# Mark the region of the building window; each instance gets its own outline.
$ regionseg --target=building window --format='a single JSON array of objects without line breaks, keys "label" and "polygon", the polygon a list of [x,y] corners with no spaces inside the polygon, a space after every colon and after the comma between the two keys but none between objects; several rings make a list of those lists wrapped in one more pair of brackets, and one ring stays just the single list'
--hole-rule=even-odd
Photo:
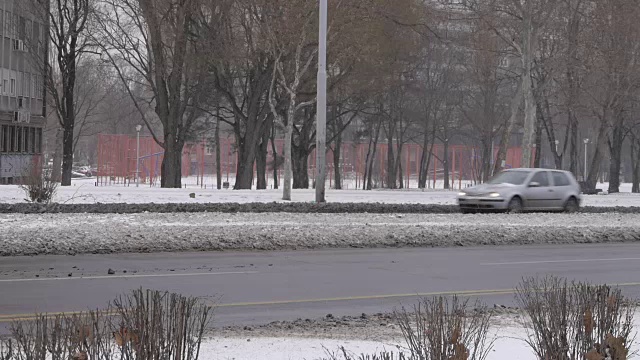
[{"label": "building window", "polygon": [[0,129],[0,152],[6,153],[10,150],[8,148],[9,138],[9,126],[7,125],[2,125]]},{"label": "building window", "polygon": [[36,128],[35,134],[36,132],[35,139],[35,153],[40,154],[42,153],[42,128]]},{"label": "building window", "polygon": [[4,13],[4,34],[6,37],[10,37],[11,35],[10,28],[11,30],[11,22],[12,14],[8,11]]},{"label": "building window", "polygon": [[10,79],[10,93],[11,95],[15,95],[16,93],[16,80],[17,79],[14,78]]},{"label": "building window", "polygon": [[17,127],[17,145],[16,152],[21,153],[25,152],[24,151],[24,128],[22,127]]},{"label": "building window", "polygon": [[29,152],[32,153],[36,153],[36,147],[37,149],[36,142],[36,128],[32,128],[34,127],[30,128],[30,143]]}]

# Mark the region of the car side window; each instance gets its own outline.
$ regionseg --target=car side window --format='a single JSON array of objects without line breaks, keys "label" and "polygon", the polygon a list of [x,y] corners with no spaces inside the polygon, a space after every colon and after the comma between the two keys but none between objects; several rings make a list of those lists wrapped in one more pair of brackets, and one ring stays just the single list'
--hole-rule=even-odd
[{"label": "car side window", "polygon": [[570,184],[569,180],[565,174],[561,172],[552,172],[555,187],[556,186],[569,186]]},{"label": "car side window", "polygon": [[536,182],[540,184],[540,187],[547,187],[551,184],[549,184],[549,179],[546,171],[541,171],[537,173],[536,173],[531,180],[531,182]]}]

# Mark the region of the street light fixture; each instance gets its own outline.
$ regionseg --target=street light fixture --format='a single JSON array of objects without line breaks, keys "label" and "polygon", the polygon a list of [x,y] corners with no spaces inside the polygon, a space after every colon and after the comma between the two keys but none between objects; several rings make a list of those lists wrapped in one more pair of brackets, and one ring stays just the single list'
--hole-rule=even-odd
[{"label": "street light fixture", "polygon": [[136,159],[136,187],[139,187],[139,174],[140,150],[140,132],[142,129],[142,125],[136,125],[137,138]]},{"label": "street light fixture", "polygon": [[590,139],[586,138],[583,140],[584,144],[584,166],[583,181],[586,181],[587,177],[587,146],[589,142],[589,140]]}]

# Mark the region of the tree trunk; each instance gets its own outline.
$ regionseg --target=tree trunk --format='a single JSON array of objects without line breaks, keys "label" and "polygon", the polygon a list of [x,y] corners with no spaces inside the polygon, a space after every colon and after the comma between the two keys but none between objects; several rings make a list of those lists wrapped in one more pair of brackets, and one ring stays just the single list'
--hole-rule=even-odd
[{"label": "tree trunk", "polygon": [[389,135],[387,138],[387,177],[387,187],[390,189],[397,189],[397,172],[396,174],[397,169],[394,152],[393,136]]},{"label": "tree trunk", "polygon": [[533,168],[540,168],[541,164],[542,148],[542,121],[540,117],[541,114],[538,114],[536,121],[535,145],[535,150],[534,163]]},{"label": "tree trunk", "polygon": [[602,152],[606,145],[606,121],[608,110],[605,110],[605,113],[600,125],[598,133],[593,156],[586,181],[586,188],[590,190],[595,190],[599,174],[600,174],[600,168],[602,160]]},{"label": "tree trunk", "polygon": [[[217,188],[218,190],[222,189],[222,180],[221,159],[221,155],[220,132],[220,120],[219,116],[217,118],[215,134],[215,143],[216,149],[215,147],[216,157],[216,174]],[[219,114],[219,107],[217,110],[218,116]]]},{"label": "tree trunk", "polygon": [[285,128],[284,147],[284,169],[283,200],[291,200],[292,172],[292,141],[293,123],[294,119],[293,116],[293,112],[290,108],[288,112],[289,114]]},{"label": "tree trunk", "polygon": [[63,131],[61,127],[58,127],[56,130],[53,159],[52,178],[55,182],[61,182],[62,168],[62,151]]},{"label": "tree trunk", "polygon": [[481,179],[482,183],[487,182],[491,176],[491,164],[493,160],[492,145],[491,143],[493,139],[491,137],[487,138],[485,137],[482,141],[482,162]]},{"label": "tree trunk", "polygon": [[259,146],[259,150],[256,159],[256,190],[263,190],[267,188],[266,181],[267,154],[267,144],[269,143],[264,143]]},{"label": "tree trunk", "polygon": [[182,175],[181,172],[183,143],[177,140],[175,134],[169,132],[165,132],[164,151],[163,160],[161,166],[161,188],[181,188],[181,179]]},{"label": "tree trunk", "polygon": [[449,176],[450,175],[449,170],[449,146],[448,141],[445,141],[443,147],[444,151],[443,155],[442,162],[444,173],[444,189],[450,189]]},{"label": "tree trunk", "polygon": [[609,173],[609,182],[608,193],[616,193],[620,192],[620,174],[622,158],[622,148],[624,139],[622,119],[617,119],[616,124],[613,128],[612,134],[612,138],[609,143],[610,156]]},{"label": "tree trunk", "polygon": [[332,126],[333,134],[335,134],[335,140],[333,152],[334,173],[335,185],[335,189],[342,189],[342,173],[341,162],[342,132],[344,124],[341,117],[337,115],[338,111],[337,106],[331,106],[331,112],[333,121],[332,122]]},{"label": "tree trunk", "polygon": [[632,173],[632,193],[640,193],[640,140],[633,136],[630,142],[631,151]]},{"label": "tree trunk", "polygon": [[342,189],[342,180],[341,161],[341,156],[342,136],[340,132],[336,137],[335,142],[335,147],[333,151],[334,172],[335,184],[335,189]]},{"label": "tree trunk", "polygon": [[61,186],[70,186],[72,177],[73,166],[74,140],[74,115],[70,113],[64,120],[63,141],[62,173],[62,177]]},{"label": "tree trunk", "polygon": [[428,173],[428,164],[431,153],[426,151],[429,145],[429,139],[428,134],[426,131],[423,138],[422,148],[422,152],[420,160],[419,172],[419,176],[418,187],[425,190],[427,181]]},{"label": "tree trunk", "polygon": [[575,109],[575,105],[578,101],[579,92],[577,75],[578,63],[578,39],[580,35],[580,27],[582,16],[580,9],[576,7],[572,12],[568,23],[567,36],[567,69],[566,73],[568,89],[567,100],[568,135],[569,145],[569,170],[578,178],[579,155],[578,154],[579,150],[578,135],[578,123]]},{"label": "tree trunk", "polygon": [[271,128],[274,121],[272,116],[270,116],[268,121],[265,124],[265,128],[262,132],[262,136],[260,144],[258,148],[258,153],[256,159],[256,175],[257,179],[256,184],[256,189],[263,190],[267,188],[267,177],[266,175],[267,171],[267,167],[268,145],[270,137],[270,131],[266,130]]},{"label": "tree trunk", "polygon": [[396,162],[397,166],[396,168],[397,178],[398,185],[397,188],[402,189],[404,189],[404,184],[403,169],[401,157],[402,152],[402,148],[401,145],[398,151],[398,158]]},{"label": "tree trunk", "polygon": [[518,86],[515,94],[512,100],[510,108],[511,113],[508,122],[504,128],[501,139],[500,147],[498,152],[494,166],[494,175],[502,171],[502,163],[506,158],[506,154],[510,144],[511,135],[516,122],[519,111],[520,105],[523,99],[522,82],[518,82]]},{"label": "tree trunk", "polygon": [[371,151],[371,157],[367,156],[369,164],[366,178],[366,190],[372,190],[373,185],[372,180],[373,171],[375,162],[380,131],[382,123],[381,119],[378,119],[378,123],[376,127],[375,134],[370,142],[369,151]]},{"label": "tree trunk", "polygon": [[309,187],[308,162],[309,152],[302,148],[298,147],[294,147],[292,152],[293,168],[293,189],[308,189]]},{"label": "tree trunk", "polygon": [[536,128],[536,102],[533,87],[532,77],[536,32],[533,21],[533,11],[531,1],[526,1],[523,5],[523,24],[524,26],[522,34],[522,62],[523,66],[522,85],[522,89],[524,100],[524,133],[522,145],[521,167],[527,168],[532,166],[532,157]]},{"label": "tree trunk", "polygon": [[273,188],[278,190],[278,172],[279,164],[277,150],[275,142],[275,137],[276,131],[275,120],[273,124],[272,123],[272,128],[270,132],[271,133],[270,138],[272,148],[273,166],[273,174],[274,184]]}]

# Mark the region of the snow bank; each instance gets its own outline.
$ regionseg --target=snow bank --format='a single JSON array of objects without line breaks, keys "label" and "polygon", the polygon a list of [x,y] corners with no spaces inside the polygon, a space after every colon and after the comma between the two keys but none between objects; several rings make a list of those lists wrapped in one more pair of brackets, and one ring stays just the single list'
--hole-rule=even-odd
[{"label": "snow bank", "polygon": [[497,245],[627,242],[640,240],[640,214],[523,214],[519,215],[493,214],[464,215],[458,214],[379,214],[357,213],[352,214],[266,213],[142,213],[138,214],[0,214],[0,226],[3,230],[0,249],[0,256],[57,254],[149,252],[217,250],[287,250],[329,248],[430,247]]}]

